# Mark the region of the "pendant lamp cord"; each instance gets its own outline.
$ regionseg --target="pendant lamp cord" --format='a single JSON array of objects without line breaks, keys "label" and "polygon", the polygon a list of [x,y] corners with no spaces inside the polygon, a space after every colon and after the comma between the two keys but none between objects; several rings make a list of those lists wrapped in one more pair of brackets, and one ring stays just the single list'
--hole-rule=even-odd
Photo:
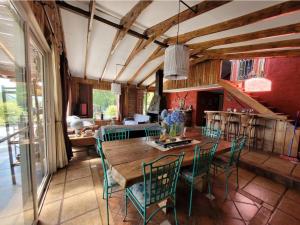
[{"label": "pendant lamp cord", "polygon": [[180,22],[179,24],[180,20],[179,22],[180,18],[180,14],[179,16],[180,12],[180,0],[178,2],[178,7],[177,22],[178,23],[177,26],[178,24],[177,29],[177,39],[176,40],[178,46],[179,43],[179,26]]}]

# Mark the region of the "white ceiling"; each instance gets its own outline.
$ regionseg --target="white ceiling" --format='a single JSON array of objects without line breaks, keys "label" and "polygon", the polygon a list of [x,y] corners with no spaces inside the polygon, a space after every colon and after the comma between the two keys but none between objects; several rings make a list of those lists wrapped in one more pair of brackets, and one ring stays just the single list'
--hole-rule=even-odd
[{"label": "white ceiling", "polygon": [[[84,67],[86,47],[87,31],[88,19],[72,12],[61,9],[61,14],[63,23],[63,27],[70,70],[72,76],[84,77]],[[255,1],[237,0],[188,20],[180,24],[180,34],[191,31],[225,21],[281,3],[282,1]],[[88,52],[87,69],[87,78],[98,80],[101,76],[105,66],[117,29],[95,20],[91,36],[90,48]],[[195,43],[218,39],[225,37],[263,30],[296,23],[300,23],[300,12],[291,13],[237,28],[193,39],[187,43]],[[133,24],[132,29],[141,33],[150,27],[178,13],[178,0],[154,0],[138,17],[135,23]],[[103,75],[103,80],[114,80],[116,76],[116,64],[124,64],[139,39],[127,34],[116,49],[108,62]],[[136,0],[110,1],[105,1],[97,0],[97,10],[96,14],[112,21],[118,24],[122,17],[128,13],[137,2]],[[158,45],[152,43],[139,53],[128,65],[117,81],[120,82],[127,82],[154,51]],[[213,47],[214,48],[232,47],[253,44],[264,43],[272,41],[285,40],[300,38],[300,34],[292,34],[231,44]],[[163,61],[163,56],[146,65],[139,73],[134,83],[138,83]],[[168,30],[161,38],[165,38],[175,36],[178,28],[175,26]],[[88,2],[78,2],[68,1],[68,3],[86,10],[88,9]],[[142,83],[149,86],[154,80],[154,74]],[[191,6],[202,1],[185,1]],[[181,4],[181,11],[186,10],[185,6]],[[122,66],[117,66],[117,72],[121,70]]]}]

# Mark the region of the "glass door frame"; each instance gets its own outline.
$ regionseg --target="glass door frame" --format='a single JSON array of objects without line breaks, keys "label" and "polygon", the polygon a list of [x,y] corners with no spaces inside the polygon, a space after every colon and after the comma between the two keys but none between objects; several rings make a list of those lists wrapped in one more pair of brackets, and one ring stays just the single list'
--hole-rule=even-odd
[{"label": "glass door frame", "polygon": [[[28,111],[30,112],[28,116],[28,120],[32,122],[32,117],[31,113],[32,109],[31,85],[30,54],[30,40],[32,39],[38,47],[44,54],[45,59],[44,78],[45,83],[50,81],[51,70],[52,62],[51,54],[51,50],[41,30],[29,5],[26,1],[10,1],[16,10],[18,14],[24,23],[25,59],[25,74],[27,93],[27,97]],[[30,168],[34,209],[34,216],[35,220],[33,224],[37,223],[38,216],[41,206],[43,196],[40,192],[38,195],[38,190],[35,174],[35,159],[33,151],[33,123],[29,122],[30,153],[31,162],[30,163],[31,168]],[[51,131],[46,129],[51,126],[56,126],[53,123],[53,119],[49,119],[48,110],[49,105],[53,104],[53,97],[49,91],[49,88],[44,84],[44,106],[47,107],[44,111],[45,116],[44,125],[45,142],[46,151],[46,155],[49,156],[49,149],[54,150],[56,145],[51,141],[46,141],[46,139],[53,140],[53,135]],[[47,158],[47,164],[48,170],[47,178],[44,182],[43,192],[46,190],[46,185],[49,180],[50,176],[49,169],[49,158]]]},{"label": "glass door frame", "polygon": [[[47,71],[47,67],[51,62],[49,56],[43,48],[37,39],[33,31],[29,28],[27,39],[28,39],[26,44],[28,49],[27,55],[29,64],[28,67],[27,83],[29,87],[28,91],[30,100],[31,101],[27,103],[30,105],[30,113],[32,110],[33,92],[34,87],[32,87],[31,82],[32,77],[31,68],[31,64],[30,45],[33,45],[42,53],[44,61],[43,62],[43,75],[42,79],[43,87],[42,86],[43,92],[43,114],[44,118],[43,125],[43,129],[44,143],[43,143],[45,150],[47,168],[45,176],[42,181],[41,184],[42,187],[38,187],[37,181],[35,179],[35,183],[36,189],[38,205],[39,205],[41,201],[43,196],[43,192],[45,189],[50,177],[49,170],[48,146],[47,135],[48,135],[47,126],[48,115],[47,111],[47,99],[49,99],[49,93],[47,93],[47,89],[45,84],[48,79],[46,79],[51,74]],[[32,168],[33,178],[36,179],[36,172],[35,168],[36,164],[36,159],[33,152],[32,157]],[[31,136],[34,136],[33,122],[32,121],[31,130]],[[36,148],[32,145],[31,151]],[[33,145],[34,140],[30,143]],[[31,116],[31,121],[33,119]]]}]

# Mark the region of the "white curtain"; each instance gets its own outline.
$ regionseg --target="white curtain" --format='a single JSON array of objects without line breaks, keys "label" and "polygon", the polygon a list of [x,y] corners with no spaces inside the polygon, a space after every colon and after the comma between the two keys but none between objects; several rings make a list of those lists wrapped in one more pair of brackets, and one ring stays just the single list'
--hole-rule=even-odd
[{"label": "white curtain", "polygon": [[56,48],[52,48],[52,56],[53,74],[52,79],[53,77],[53,89],[54,103],[55,125],[55,148],[54,152],[55,156],[53,155],[52,154],[53,160],[49,162],[53,164],[49,167],[61,168],[65,167],[68,163],[68,159],[67,156],[65,143],[63,131],[62,118],[62,91],[58,60],[56,56],[55,49]]}]

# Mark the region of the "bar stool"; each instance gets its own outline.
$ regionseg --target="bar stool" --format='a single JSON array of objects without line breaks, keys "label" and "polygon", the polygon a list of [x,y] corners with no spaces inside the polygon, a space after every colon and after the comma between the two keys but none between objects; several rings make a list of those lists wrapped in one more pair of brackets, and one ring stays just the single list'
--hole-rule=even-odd
[{"label": "bar stool", "polygon": [[227,112],[222,112],[220,113],[221,119],[221,129],[224,140],[227,136],[228,124],[229,117],[229,113]]},{"label": "bar stool", "polygon": [[249,129],[251,126],[250,122],[253,120],[253,116],[248,114],[242,114],[240,117],[241,124],[240,125],[240,134],[245,137],[249,137]]},{"label": "bar stool", "polygon": [[239,136],[240,124],[240,116],[236,114],[231,113],[228,119],[228,125],[227,136],[227,140],[231,140],[232,136],[231,138],[232,135],[234,139],[238,137]]},{"label": "bar stool", "polygon": [[213,118],[214,114],[213,112],[207,112],[206,115],[207,115],[206,118],[206,127],[211,128]]},{"label": "bar stool", "polygon": [[211,127],[213,130],[220,129],[221,127],[221,114],[219,112],[215,112],[214,114],[213,112]]},{"label": "bar stool", "polygon": [[[264,134],[265,125],[259,123],[259,119],[255,114],[249,122],[249,126],[248,143],[248,147],[249,151],[252,143],[252,149],[257,150],[258,142],[259,141],[264,141],[264,138],[259,138],[259,132],[262,131],[263,131]],[[263,146],[263,143],[262,144]]]}]

